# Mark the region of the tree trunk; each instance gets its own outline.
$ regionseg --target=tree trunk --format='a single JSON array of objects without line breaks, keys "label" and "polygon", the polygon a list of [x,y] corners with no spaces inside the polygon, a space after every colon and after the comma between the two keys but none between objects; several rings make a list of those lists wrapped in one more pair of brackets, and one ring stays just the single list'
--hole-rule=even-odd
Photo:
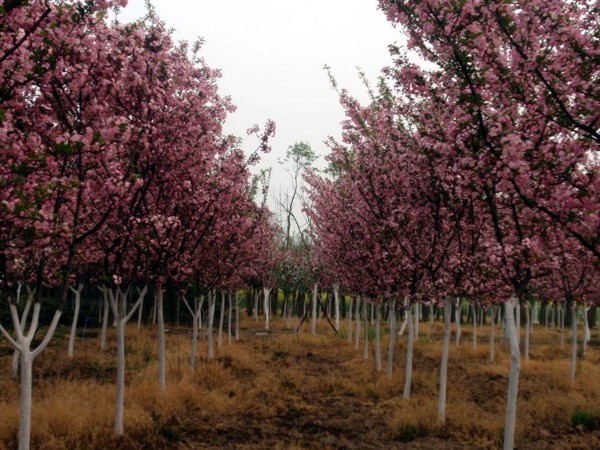
[{"label": "tree trunk", "polygon": [[[219,349],[221,348],[222,340],[223,329],[225,310],[225,292],[221,290],[221,299],[220,308],[219,325],[217,343],[217,348]],[[268,311],[267,314],[268,316]]]},{"label": "tree trunk", "polygon": [[311,332],[314,336],[316,334],[317,312],[317,305],[318,287],[317,283],[314,283],[313,288],[312,302],[311,323]]},{"label": "tree trunk", "polygon": [[369,357],[368,338],[369,324],[369,319],[367,313],[369,303],[364,302],[364,307],[365,309],[363,317],[364,323],[364,338],[363,353],[363,357],[366,361]]},{"label": "tree trunk", "polygon": [[84,286],[79,282],[77,289],[70,286],[69,285],[69,289],[74,293],[75,297],[75,305],[69,339],[68,346],[68,357],[72,358],[74,354],[74,341],[75,341],[77,325],[80,308],[81,302],[81,293]]},{"label": "tree trunk", "polygon": [[231,291],[229,291],[228,296],[228,304],[229,308],[228,311],[228,344],[231,344],[232,340],[232,324],[233,302],[233,297]]},{"label": "tree trunk", "polygon": [[444,335],[441,364],[440,373],[439,396],[438,407],[438,423],[443,425],[445,422],[446,400],[447,386],[447,375],[451,328],[451,301],[449,297],[445,299],[444,310]]},{"label": "tree trunk", "polygon": [[472,306],[473,326],[473,334],[472,338],[473,346],[473,350],[476,351],[477,349],[477,313],[476,306],[473,302],[471,305]]},{"label": "tree trunk", "polygon": [[161,391],[165,392],[166,386],[166,357],[165,330],[163,300],[164,291],[162,287],[158,286],[156,294],[156,302],[158,326],[159,344],[159,384]]},{"label": "tree trunk", "polygon": [[359,349],[360,343],[360,338],[361,316],[361,300],[359,296],[357,296],[356,299],[355,315],[356,319],[355,340],[355,348],[358,352]]},{"label": "tree trunk", "polygon": [[513,297],[509,302],[505,303],[506,334],[508,335],[511,358],[508,392],[506,417],[504,435],[504,450],[513,450],[514,446],[517,404],[518,388],[520,368],[520,351],[518,341],[518,333],[515,324],[515,309],[519,307],[517,298]]},{"label": "tree trunk", "polygon": [[25,330],[21,326],[21,322],[15,305],[11,303],[9,306],[14,329],[16,336],[16,340],[12,338],[6,330],[0,325],[0,333],[10,342],[14,349],[19,351],[19,357],[21,369],[20,392],[20,412],[19,439],[18,450],[29,450],[30,446],[31,430],[32,386],[32,370],[33,362],[38,355],[45,349],[52,337],[56,328],[61,312],[56,310],[51,324],[43,340],[35,350],[31,351],[31,345],[38,327],[38,323],[40,310],[40,303],[35,303],[31,323],[28,331],[25,335]]},{"label": "tree trunk", "polygon": [[389,339],[388,353],[387,362],[387,378],[389,381],[392,377],[393,371],[393,364],[394,348],[396,333],[396,315],[393,301],[389,307],[390,332]]},{"label": "tree trunk", "polygon": [[577,306],[575,301],[571,301],[570,307],[571,313],[571,329],[572,335],[571,346],[570,369],[570,382],[573,387],[575,380],[576,368],[577,346]]},{"label": "tree trunk", "polygon": [[561,303],[559,312],[560,318],[560,345],[562,349],[564,347],[565,335],[565,307],[563,303],[562,305]]},{"label": "tree trunk", "polygon": [[353,308],[353,297],[350,297],[347,318],[348,316],[348,342],[352,344],[353,332],[353,312],[352,314]]},{"label": "tree trunk", "polygon": [[525,361],[529,361],[530,339],[530,327],[531,317],[529,307],[529,302],[525,302],[525,322],[526,320],[525,329]]},{"label": "tree trunk", "polygon": [[108,292],[107,288],[103,286],[100,289],[103,295],[103,313],[101,333],[101,350],[106,350],[107,338],[107,329],[110,303],[108,297]]},{"label": "tree trunk", "polygon": [[498,308],[496,304],[492,306],[491,316],[491,320],[490,343],[490,354],[489,358],[491,362],[494,362],[495,358],[495,332],[496,316]]},{"label": "tree trunk", "polygon": [[272,288],[263,287],[264,303],[265,325],[265,329],[269,331],[270,311],[271,313],[270,302],[270,295]]},{"label": "tree trunk", "polygon": [[412,361],[413,357],[414,335],[414,325],[412,315],[411,306],[410,303],[406,310],[407,321],[408,331],[408,338],[406,358],[406,374],[403,394],[403,398],[407,401],[410,397],[411,386],[412,380]]},{"label": "tree trunk", "polygon": [[[214,357],[213,327],[215,308],[214,292],[210,291],[208,293],[208,321],[207,325],[208,347],[208,359],[213,359]],[[255,309],[256,311],[256,304]]]},{"label": "tree trunk", "polygon": [[456,327],[455,343],[457,347],[460,346],[461,330],[462,308],[462,302],[460,298],[457,298],[456,303],[455,317]]},{"label": "tree trunk", "polygon": [[236,292],[235,296],[236,308],[236,316],[235,335],[235,339],[237,342],[240,338],[240,317],[239,313],[240,307],[240,298],[238,293]]},{"label": "tree trunk", "polygon": [[591,336],[589,324],[589,316],[588,318],[590,307],[585,304],[583,305],[584,315],[584,334],[582,344],[582,356],[585,357],[587,353],[587,343],[591,340]]},{"label": "tree trunk", "polygon": [[335,327],[339,332],[340,322],[340,312],[339,291],[339,286],[335,283],[333,287],[334,300],[335,322]]},{"label": "tree trunk", "polygon": [[375,349],[375,353],[376,371],[380,373],[382,369],[381,354],[381,347],[380,338],[381,330],[380,332],[381,312],[381,304],[377,303],[375,311],[375,328],[376,334]]}]

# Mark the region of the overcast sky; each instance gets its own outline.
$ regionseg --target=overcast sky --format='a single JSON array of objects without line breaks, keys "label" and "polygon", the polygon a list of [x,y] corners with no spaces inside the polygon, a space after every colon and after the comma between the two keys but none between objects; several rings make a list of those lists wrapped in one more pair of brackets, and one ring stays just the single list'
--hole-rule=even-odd
[{"label": "overcast sky", "polygon": [[[355,96],[362,99],[367,98],[355,67],[360,67],[374,83],[383,67],[391,62],[387,46],[399,40],[400,36],[377,7],[377,0],[152,0],[157,13],[174,31],[175,38],[192,42],[199,36],[206,40],[202,52],[208,66],[222,70],[222,78],[219,83],[221,94],[230,96],[238,109],[227,121],[225,131],[245,138],[244,149],[255,148],[255,139],[246,136],[245,130],[255,123],[262,124],[268,119],[274,119],[277,125],[277,135],[272,142],[272,154],[263,159],[262,166],[273,166],[272,190],[278,192],[280,184],[286,189],[286,175],[277,164],[277,158],[283,158],[288,146],[298,141],[307,141],[316,152],[323,155],[328,151],[323,143],[329,136],[339,137],[343,115],[336,92],[331,88],[327,74],[323,68],[325,64],[330,66],[340,88],[346,88]],[[120,15],[120,21],[129,21],[145,14],[144,0],[129,0],[129,5]]]}]

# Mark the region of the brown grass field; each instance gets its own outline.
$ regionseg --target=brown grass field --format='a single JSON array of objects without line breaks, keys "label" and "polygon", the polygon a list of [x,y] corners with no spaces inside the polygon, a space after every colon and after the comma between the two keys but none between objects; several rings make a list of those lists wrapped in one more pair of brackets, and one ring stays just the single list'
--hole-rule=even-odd
[{"label": "brown grass field", "polygon": [[[415,348],[412,396],[409,401],[402,400],[406,335],[397,343],[394,378],[389,381],[374,369],[373,347],[368,361],[342,336],[335,336],[325,321],[319,324],[318,335],[312,336],[306,323],[298,336],[284,329],[284,324],[276,319],[267,333],[253,319],[243,318],[241,340],[228,345],[226,337],[214,360],[206,361],[206,338],[199,343],[200,358],[195,373],[190,373],[188,362],[191,334],[189,328],[170,328],[168,336],[168,388],[163,394],[158,387],[156,330],[147,327],[140,333],[133,327],[128,329],[125,420],[125,437],[113,437],[115,363],[114,335],[108,352],[100,352],[98,335],[92,333],[76,342],[76,356],[70,361],[66,356],[66,331],[60,330],[48,349],[35,361],[32,447],[38,449],[380,449],[492,449],[501,447],[509,360],[504,339],[498,337],[495,363],[488,362],[487,328],[479,331],[479,347],[474,351],[471,341],[471,328],[464,326],[461,347],[451,344],[446,426],[436,426],[439,366],[442,324],[436,323],[428,339],[427,324],[422,324]],[[558,332],[537,327],[532,334],[531,361],[523,362],[520,380],[516,445],[518,449],[600,449],[600,431],[589,431],[600,426],[600,341],[592,342],[585,360],[578,361],[576,386],[569,386],[568,344],[560,349]],[[16,449],[18,422],[18,383],[10,378],[11,351],[5,339],[0,342],[0,449]],[[593,426],[572,424],[574,412],[592,417]],[[382,342],[386,356],[387,333]]]}]

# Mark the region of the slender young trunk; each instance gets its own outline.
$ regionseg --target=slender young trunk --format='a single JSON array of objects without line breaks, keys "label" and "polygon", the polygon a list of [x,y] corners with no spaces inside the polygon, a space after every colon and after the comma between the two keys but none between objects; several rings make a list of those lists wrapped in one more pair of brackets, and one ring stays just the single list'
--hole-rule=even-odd
[{"label": "slender young trunk", "polygon": [[590,331],[588,314],[590,309],[590,307],[584,304],[583,308],[584,314],[584,335],[582,343],[582,355],[585,357],[587,353],[587,344],[591,339],[591,335]]},{"label": "slender young trunk", "polygon": [[203,296],[200,297],[200,303],[197,297],[194,298],[194,309],[190,306],[185,297],[183,297],[184,304],[188,309],[192,317],[192,345],[190,355],[190,367],[192,372],[194,371],[196,359],[197,351],[198,329],[199,329],[200,313],[202,307],[203,301]]},{"label": "slender young trunk", "polygon": [[460,298],[457,298],[456,303],[455,319],[456,325],[456,330],[455,343],[457,347],[460,346],[461,330],[461,315],[462,302]]},{"label": "slender young trunk", "polygon": [[355,348],[357,351],[359,350],[360,340],[361,315],[361,300],[359,296],[357,296],[356,298],[356,302],[355,315],[356,319],[355,342]]},{"label": "slender young trunk", "polygon": [[[217,348],[219,349],[221,348],[222,340],[223,326],[224,322],[225,306],[225,292],[221,290],[221,300],[220,309],[219,324],[217,342]],[[266,314],[267,314],[268,317],[268,311]]]},{"label": "slender young trunk", "polygon": [[164,392],[166,388],[166,355],[165,330],[163,304],[163,298],[164,292],[163,288],[157,286],[156,301],[159,341],[159,385],[161,389]]},{"label": "slender young trunk", "polygon": [[311,322],[311,332],[314,336],[316,334],[317,312],[317,304],[318,288],[318,284],[314,282],[313,289],[312,303]]},{"label": "slender young trunk", "polygon": [[473,324],[473,334],[472,338],[473,346],[473,350],[476,351],[477,349],[477,315],[476,306],[473,302],[471,305],[472,306]]},{"label": "slender young trunk", "polygon": [[575,380],[576,368],[577,346],[577,306],[575,301],[571,301],[570,310],[571,308],[571,330],[572,334],[571,345],[570,370],[570,382],[573,387]]},{"label": "slender young trunk", "polygon": [[18,450],[29,450],[30,446],[31,430],[32,386],[32,377],[33,363],[35,359],[46,347],[50,341],[58,323],[61,313],[60,311],[56,311],[50,326],[43,340],[36,349],[31,350],[31,345],[38,327],[38,323],[40,311],[40,303],[35,303],[31,323],[27,334],[21,326],[21,322],[15,305],[11,303],[9,306],[13,325],[15,331],[16,339],[13,339],[7,331],[0,324],[0,333],[8,340],[15,350],[19,350],[19,357],[21,369],[20,372],[21,377],[20,384],[20,408],[19,439]]},{"label": "slender young trunk", "polygon": [[560,345],[562,349],[564,347],[565,335],[565,305],[561,303],[559,312],[560,320]]},{"label": "slender young trunk", "polygon": [[495,305],[492,306],[491,320],[490,343],[490,354],[489,358],[491,362],[494,362],[495,358],[495,331],[496,315],[498,307]]},{"label": "slender young trunk", "polygon": [[411,386],[412,380],[412,361],[413,357],[414,335],[414,327],[411,308],[410,303],[406,310],[408,331],[408,338],[406,358],[406,374],[403,394],[403,398],[407,401],[410,397]]},{"label": "slender young trunk", "polygon": [[366,313],[367,307],[368,309],[369,304],[365,302],[364,327],[364,338],[363,353],[363,357],[365,360],[369,358],[368,338],[369,324],[369,319]]},{"label": "slender young trunk", "polygon": [[[29,314],[35,292],[35,288],[34,291],[30,291],[28,294],[26,303],[21,315],[20,326],[23,331],[26,326],[27,319]],[[14,349],[12,364],[12,376],[15,380],[19,372],[19,357],[20,353],[18,349]],[[20,296],[20,292],[18,291],[17,300],[17,304]],[[21,286],[19,284],[19,289],[20,291]]]},{"label": "slender young trunk", "polygon": [[259,292],[257,288],[254,293],[254,317],[256,322],[258,322],[258,308]]},{"label": "slender young trunk", "polygon": [[389,307],[389,312],[390,330],[388,351],[387,362],[387,378],[389,381],[392,377],[393,371],[393,364],[394,348],[396,333],[396,315],[394,306],[394,302],[392,302]]},{"label": "slender young trunk", "polygon": [[381,330],[380,332],[381,312],[381,306],[378,302],[375,308],[375,330],[376,334],[375,349],[375,353],[376,371],[380,373],[382,369],[381,354],[381,347],[380,338]]},{"label": "slender young trunk", "polygon": [[419,339],[419,335],[420,315],[420,304],[418,303],[414,305],[415,314],[414,315],[414,326],[415,324],[414,331],[414,339],[418,340]]},{"label": "slender young trunk", "polygon": [[74,293],[75,297],[75,306],[68,344],[68,357],[71,358],[74,356],[74,341],[75,341],[77,325],[80,308],[81,302],[81,293],[84,286],[79,282],[77,289],[70,286],[69,285],[69,289]]},{"label": "slender young trunk", "polygon": [[353,297],[350,297],[348,311],[348,342],[352,344],[353,332],[353,312],[352,314],[353,308],[353,301],[354,301]]},{"label": "slender young trunk", "polygon": [[214,293],[211,291],[209,291],[208,296],[208,321],[207,325],[208,347],[208,359],[213,359],[214,357],[213,329],[214,316],[215,308]]},{"label": "slender young trunk", "polygon": [[336,330],[339,330],[340,324],[340,313],[339,292],[339,286],[335,283],[333,287],[334,300],[335,322],[335,326]]},{"label": "slender young trunk", "polygon": [[265,330],[269,330],[270,312],[270,293],[272,289],[272,288],[263,287],[264,303],[265,325]]},{"label": "slender young trunk", "polygon": [[[139,332],[141,329],[143,313],[143,309],[144,303],[143,298],[138,308],[137,325],[137,331]],[[105,313],[108,313],[108,309],[106,310],[107,312]]]},{"label": "slender young trunk", "polygon": [[115,422],[114,427],[116,435],[121,436],[124,432],[123,420],[124,412],[125,369],[125,331],[127,323],[140,305],[147,291],[146,285],[139,293],[138,299],[127,315],[126,312],[126,302],[127,292],[122,292],[118,287],[113,294],[113,289],[108,289],[110,304],[112,311],[117,323],[116,329],[117,337],[117,380],[115,402]]},{"label": "slender young trunk", "polygon": [[115,433],[119,436],[124,435],[124,426],[123,422],[124,410],[125,369],[125,321],[119,319],[117,322],[117,328],[116,332],[117,336],[117,374],[115,418]]},{"label": "slender young trunk", "polygon": [[108,296],[108,289],[103,286],[100,289],[103,295],[103,313],[101,335],[101,350],[106,350],[107,342],[107,327],[108,323],[109,311],[110,304]]},{"label": "slender young trunk", "polygon": [[527,301],[525,304],[525,322],[526,320],[525,329],[525,361],[529,361],[530,339],[531,316],[530,315],[529,304]]},{"label": "slender young trunk", "polygon": [[516,321],[517,339],[517,343],[520,347],[521,339],[521,308],[520,301],[517,305],[516,310]]},{"label": "slender young trunk", "polygon": [[229,308],[228,311],[228,344],[231,344],[232,340],[232,324],[233,302],[233,297],[231,291],[229,291],[228,296],[228,304]]},{"label": "slender young trunk", "polygon": [[235,296],[235,301],[236,305],[235,312],[235,339],[237,342],[240,338],[240,317],[239,313],[240,307],[240,298],[238,293],[236,291]]},{"label": "slender young trunk", "polygon": [[444,301],[444,335],[440,375],[439,394],[438,411],[438,423],[443,425],[445,422],[446,400],[447,386],[447,377],[448,361],[451,331],[451,301],[449,297]]},{"label": "slender young trunk", "polygon": [[508,392],[506,417],[504,435],[504,441],[503,450],[513,450],[514,446],[514,441],[516,420],[517,402],[518,388],[520,368],[520,351],[518,341],[518,333],[515,324],[515,309],[518,308],[518,300],[513,296],[510,301],[505,304],[506,335],[508,335],[511,358]]}]

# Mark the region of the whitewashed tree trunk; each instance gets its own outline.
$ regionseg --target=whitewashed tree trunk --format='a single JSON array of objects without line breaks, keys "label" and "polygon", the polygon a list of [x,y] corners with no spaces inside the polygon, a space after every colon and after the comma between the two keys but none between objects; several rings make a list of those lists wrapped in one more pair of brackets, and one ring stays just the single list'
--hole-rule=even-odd
[{"label": "whitewashed tree trunk", "polygon": [[448,361],[451,331],[451,300],[449,297],[445,299],[444,306],[444,335],[440,373],[440,375],[438,409],[438,423],[443,425],[445,422],[446,402],[447,386],[447,379]]},{"label": "whitewashed tree trunk", "polygon": [[311,332],[314,336],[316,334],[317,312],[317,304],[318,288],[318,284],[314,282],[313,289],[312,302],[311,323]]},{"label": "whitewashed tree trunk", "polygon": [[415,314],[414,315],[414,327],[415,325],[414,332],[414,339],[417,340],[419,339],[419,335],[420,315],[420,304],[418,303],[414,305]]},{"label": "whitewashed tree trunk", "polygon": [[184,295],[183,300],[185,305],[192,316],[192,344],[190,356],[190,367],[193,372],[195,366],[197,351],[197,345],[200,316],[203,300],[203,295],[200,301],[196,296],[194,299],[194,306],[192,309]]},{"label": "whitewashed tree trunk", "polygon": [[573,387],[575,381],[576,369],[577,347],[577,305],[575,301],[572,301],[570,306],[571,312],[571,334],[572,332],[571,341],[570,369],[570,382]]},{"label": "whitewashed tree trunk", "polygon": [[361,315],[361,300],[359,296],[357,296],[356,299],[355,318],[356,316],[355,343],[355,349],[358,351],[360,347]]},{"label": "whitewashed tree trunk", "polygon": [[584,334],[582,342],[582,355],[585,357],[587,353],[587,343],[591,341],[591,335],[589,325],[588,314],[591,306],[587,306],[584,302],[583,308],[584,314]]},{"label": "whitewashed tree trunk", "polygon": [[363,357],[365,360],[369,359],[368,335],[369,327],[369,319],[367,313],[367,311],[369,304],[365,302],[364,307],[365,305],[365,313],[363,318],[364,322],[364,334],[363,353]]},{"label": "whitewashed tree trunk", "polygon": [[[405,312],[404,317],[404,319],[402,325],[401,324],[399,331],[398,329],[397,336],[399,337],[403,336],[405,329],[406,331],[407,323],[407,315]],[[406,304],[405,303],[405,308],[407,308]]]},{"label": "whitewashed tree trunk", "polygon": [[561,303],[559,312],[560,320],[560,345],[562,349],[564,347],[565,335],[565,305]]},{"label": "whitewashed tree trunk", "polygon": [[[33,291],[29,291],[27,297],[26,303],[24,308],[22,312],[20,323],[21,330],[25,330],[27,321],[35,293],[35,288]],[[16,380],[19,370],[19,353],[18,349],[14,349],[13,357],[12,362],[12,377]],[[20,293],[22,286],[19,282],[17,293],[17,305],[20,299]]]},{"label": "whitewashed tree trunk", "polygon": [[[137,331],[139,332],[141,329],[143,313],[143,311],[144,301],[142,297],[142,300],[140,304],[138,309],[137,326]],[[138,296],[140,292],[138,289]]]},{"label": "whitewashed tree trunk", "polygon": [[473,324],[473,337],[472,335],[473,350],[476,351],[477,349],[477,313],[476,306],[473,302],[471,305],[472,306]]},{"label": "whitewashed tree trunk", "polygon": [[240,338],[240,313],[239,315],[240,307],[240,298],[238,293],[236,291],[235,296],[235,301],[236,305],[235,312],[235,339],[237,342]]},{"label": "whitewashed tree trunk", "polygon": [[208,347],[208,359],[213,359],[214,357],[213,327],[215,308],[214,293],[211,291],[209,291],[208,296],[208,321],[207,325]]},{"label": "whitewashed tree trunk", "polygon": [[156,303],[158,327],[159,347],[159,384],[161,391],[165,392],[166,386],[166,340],[165,335],[164,312],[163,302],[164,298],[164,291],[162,287],[157,287],[156,292]]},{"label": "whitewashed tree trunk", "polygon": [[410,397],[411,388],[412,380],[412,363],[413,357],[414,335],[414,325],[412,315],[412,307],[410,303],[406,310],[407,321],[408,331],[408,338],[406,358],[406,374],[403,394],[403,398],[407,401]]},{"label": "whitewashed tree trunk", "polygon": [[457,298],[456,303],[455,313],[456,331],[455,340],[455,344],[457,347],[460,346],[461,332],[461,316],[462,302],[461,298]]},{"label": "whitewashed tree trunk", "polygon": [[[221,300],[220,309],[219,324],[217,340],[217,348],[220,349],[222,344],[222,339],[224,320],[226,302],[225,297],[226,299],[225,292],[221,290]],[[268,315],[268,311],[266,314]]]},{"label": "whitewashed tree trunk", "polygon": [[525,350],[525,361],[529,361],[530,339],[530,323],[531,319],[530,315],[529,302],[525,302],[525,322],[526,320],[525,329],[525,344],[524,342]]},{"label": "whitewashed tree trunk", "polygon": [[33,363],[35,359],[47,346],[53,335],[61,315],[61,311],[56,311],[50,326],[44,338],[37,348],[31,351],[31,345],[38,327],[40,308],[40,303],[35,303],[31,323],[27,334],[21,325],[15,304],[10,304],[9,306],[16,339],[13,339],[7,331],[0,324],[0,332],[19,353],[20,367],[21,367],[20,374],[21,378],[20,383],[20,413],[19,436],[18,450],[29,450],[30,446],[31,430],[32,386],[32,377]]},{"label": "whitewashed tree trunk", "polygon": [[258,310],[259,292],[257,288],[254,293],[254,317],[256,322],[258,322]]},{"label": "whitewashed tree trunk", "polygon": [[101,334],[101,341],[100,346],[102,351],[106,350],[107,342],[107,330],[109,313],[110,303],[108,295],[108,289],[102,285],[99,289],[101,290],[103,297],[103,312]]},{"label": "whitewashed tree trunk", "polygon": [[117,335],[117,379],[115,403],[115,433],[119,436],[123,435],[124,431],[123,419],[124,413],[125,368],[125,333],[126,325],[133,315],[141,303],[147,291],[147,287],[145,286],[139,294],[138,300],[126,315],[126,302],[127,292],[122,292],[118,287],[114,293],[112,289],[108,289],[109,299],[112,311],[117,323],[116,331]]},{"label": "whitewashed tree trunk", "polygon": [[228,314],[228,344],[231,344],[232,340],[232,325],[233,303],[233,296],[230,290],[228,293],[228,307],[229,305]]},{"label": "whitewashed tree trunk", "polygon": [[521,339],[521,306],[519,303],[516,308],[516,322],[517,338],[517,342],[520,347]]},{"label": "whitewashed tree trunk", "polygon": [[79,283],[77,289],[70,286],[69,285],[69,289],[74,293],[75,297],[75,305],[69,339],[68,346],[68,357],[71,358],[74,356],[74,345],[76,334],[78,318],[80,309],[81,301],[81,293],[83,288],[83,284]]},{"label": "whitewashed tree trunk", "polygon": [[334,301],[335,326],[336,330],[339,330],[340,324],[340,313],[339,292],[339,286],[335,283],[333,287]]},{"label": "whitewashed tree trunk", "polygon": [[375,330],[376,334],[375,349],[375,353],[376,371],[380,373],[382,369],[381,354],[381,344],[380,340],[381,330],[380,331],[381,323],[381,306],[378,302],[375,309]]},{"label": "whitewashed tree trunk", "polygon": [[395,311],[394,302],[392,302],[389,307],[389,312],[390,330],[388,351],[387,362],[387,378],[389,381],[392,377],[393,371],[393,364],[394,348],[396,333],[396,315]]},{"label": "whitewashed tree trunk", "polygon": [[494,362],[495,358],[495,333],[496,317],[498,309],[497,305],[493,305],[492,308],[491,315],[491,319],[490,342],[490,353],[489,358],[491,362]]},{"label": "whitewashed tree trunk", "polygon": [[508,392],[506,418],[505,425],[503,450],[513,450],[514,446],[517,404],[518,388],[520,368],[520,351],[518,341],[518,333],[515,324],[515,309],[518,308],[518,300],[513,296],[510,301],[505,304],[506,333],[509,340],[510,353],[511,357]]},{"label": "whitewashed tree trunk", "polygon": [[348,316],[348,342],[352,344],[353,332],[353,312],[352,314],[353,308],[353,297],[350,297],[347,316]]},{"label": "whitewashed tree trunk", "polygon": [[270,311],[270,293],[272,290],[272,288],[264,287],[263,286],[264,303],[265,325],[265,329],[269,331]]}]

